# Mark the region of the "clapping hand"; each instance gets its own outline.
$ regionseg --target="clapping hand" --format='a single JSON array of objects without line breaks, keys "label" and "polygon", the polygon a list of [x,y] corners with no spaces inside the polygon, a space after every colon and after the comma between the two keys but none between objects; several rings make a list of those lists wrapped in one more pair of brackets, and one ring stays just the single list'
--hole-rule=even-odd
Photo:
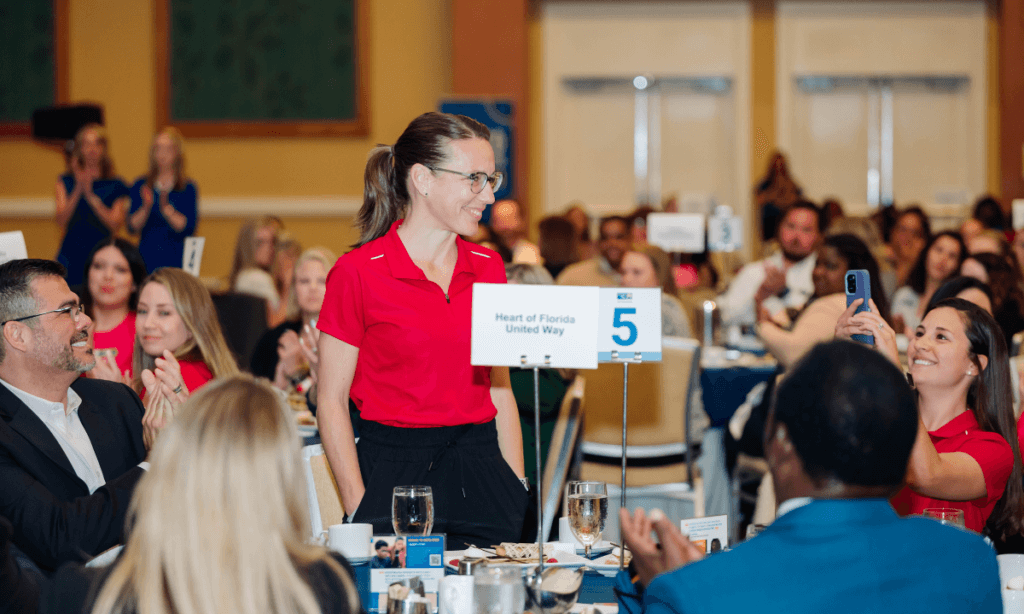
[{"label": "clapping hand", "polygon": [[315,385],[318,380],[318,368],[319,364],[318,345],[320,331],[308,323],[303,325],[302,334],[299,340],[300,349],[310,368],[310,375]]},{"label": "clapping hand", "polygon": [[[649,518],[640,507],[632,515],[624,507],[620,512],[620,524],[623,540],[633,554],[633,563],[642,584],[646,586],[658,575],[681,567],[689,563],[703,559],[705,555],[704,550],[691,542],[660,509],[652,510]],[[660,543],[656,543],[650,534],[656,532]]]},{"label": "clapping hand", "polygon": [[110,351],[94,350],[95,360],[95,366],[86,374],[91,378],[98,379],[131,385],[129,371],[121,373],[116,363],[116,359]]},{"label": "clapping hand", "polygon": [[173,421],[174,414],[188,398],[189,392],[182,381],[179,363],[169,350],[165,350],[162,357],[156,358],[156,370],[145,369],[141,375],[146,391],[145,413],[142,420],[144,443],[150,450],[160,431]]},{"label": "clapping hand", "polygon": [[153,190],[146,184],[144,184],[141,189],[140,192],[143,202],[144,207],[148,209],[152,207],[155,201]]}]

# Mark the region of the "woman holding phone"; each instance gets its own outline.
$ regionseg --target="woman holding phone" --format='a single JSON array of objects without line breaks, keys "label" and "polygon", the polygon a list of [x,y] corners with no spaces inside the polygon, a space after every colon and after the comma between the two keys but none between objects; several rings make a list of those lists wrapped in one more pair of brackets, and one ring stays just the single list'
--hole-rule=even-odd
[{"label": "woman holding phone", "polygon": [[[325,298],[318,323],[320,364],[318,417],[323,444],[338,484],[346,511],[354,521],[372,523],[377,532],[391,532],[391,493],[398,484],[431,486],[434,503],[434,531],[447,533],[448,549],[460,549],[467,543],[486,545],[519,540],[527,500],[519,419],[507,368],[470,365],[470,338],[472,295],[474,282],[506,283],[504,266],[497,253],[460,239],[474,234],[486,206],[494,201],[494,192],[501,184],[486,126],[464,116],[428,112],[413,120],[393,146],[380,146],[371,152],[365,171],[364,202],[357,219],[361,234],[356,249],[341,257],[329,273]],[[361,414],[360,441],[356,447],[347,407],[351,397]]]}]

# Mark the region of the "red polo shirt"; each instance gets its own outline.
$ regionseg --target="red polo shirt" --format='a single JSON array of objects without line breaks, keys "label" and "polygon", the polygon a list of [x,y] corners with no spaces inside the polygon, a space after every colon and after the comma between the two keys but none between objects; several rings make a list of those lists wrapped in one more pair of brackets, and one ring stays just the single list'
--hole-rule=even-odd
[{"label": "red polo shirt", "polygon": [[328,274],[325,297],[317,326],[321,331],[360,349],[350,394],[364,419],[388,425],[406,427],[431,427],[486,423],[494,418],[497,412],[490,398],[490,367],[470,366],[470,343],[473,283],[506,283],[504,265],[497,253],[456,238],[458,256],[448,296],[414,264],[397,233],[401,219],[383,236],[342,256]]},{"label": "red polo shirt", "polygon": [[965,527],[980,533],[997,502],[1001,498],[1013,468],[1014,459],[1011,446],[997,433],[981,430],[973,413],[969,410],[959,415],[938,429],[928,433],[938,453],[963,452],[971,456],[982,469],[986,485],[987,495],[971,501],[947,501],[930,498],[912,491],[909,487],[905,487],[890,500],[894,508],[901,516],[920,514],[927,508],[954,508],[964,510]]}]

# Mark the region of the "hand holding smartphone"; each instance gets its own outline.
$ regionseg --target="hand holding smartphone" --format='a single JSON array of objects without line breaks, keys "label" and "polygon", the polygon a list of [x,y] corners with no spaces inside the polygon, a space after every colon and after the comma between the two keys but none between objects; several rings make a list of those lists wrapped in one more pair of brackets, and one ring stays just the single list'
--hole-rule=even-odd
[{"label": "hand holding smartphone", "polygon": [[[870,311],[871,289],[870,276],[867,270],[860,269],[858,270],[848,270],[845,276],[846,304],[848,308],[856,299],[863,299],[863,302],[856,308],[855,313]],[[851,339],[869,345],[874,345],[874,338],[872,335],[854,334]]]}]

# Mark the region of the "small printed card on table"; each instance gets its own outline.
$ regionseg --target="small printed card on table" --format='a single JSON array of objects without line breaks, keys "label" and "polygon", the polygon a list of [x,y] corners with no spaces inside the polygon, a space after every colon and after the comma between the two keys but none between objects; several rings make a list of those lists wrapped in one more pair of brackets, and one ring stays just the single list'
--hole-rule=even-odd
[{"label": "small printed card on table", "polygon": [[705,553],[717,552],[724,548],[728,545],[728,515],[723,515],[680,520],[680,529],[683,534],[688,536],[690,540],[699,546],[704,548]]},{"label": "small printed card on table", "polygon": [[705,216],[700,214],[670,213],[650,213],[647,219],[647,232],[648,242],[661,248],[667,252],[700,253],[705,250]]},{"label": "small printed card on table", "polygon": [[596,369],[597,365],[598,313],[599,292],[595,287],[491,284],[476,283],[473,292],[471,365],[496,366]]},{"label": "small printed card on table", "polygon": [[[393,583],[415,577],[419,577],[423,583],[425,596],[430,602],[432,611],[437,608],[438,581],[445,576],[443,555],[444,551],[444,535],[438,534],[426,536],[397,537],[393,535],[373,537],[374,556],[370,560],[370,611],[387,612],[388,588]],[[400,554],[404,546],[404,555]]]},{"label": "small printed card on table", "polygon": [[662,356],[662,339],[661,290],[657,288],[601,288],[599,292],[600,302],[598,340],[598,362],[641,361],[645,362],[660,361]]},{"label": "small printed card on table", "polygon": [[187,237],[185,240],[182,269],[196,277],[199,277],[200,270],[205,241],[205,237]]}]

